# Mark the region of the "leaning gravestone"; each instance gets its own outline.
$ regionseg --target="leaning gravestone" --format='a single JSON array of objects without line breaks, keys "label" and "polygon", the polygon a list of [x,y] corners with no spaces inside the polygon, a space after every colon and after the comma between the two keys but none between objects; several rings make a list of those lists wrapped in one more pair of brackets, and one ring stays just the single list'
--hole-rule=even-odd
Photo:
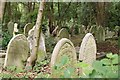
[{"label": "leaning gravestone", "polygon": [[7,25],[9,34],[12,35],[13,35],[14,27],[14,23],[10,21]]},{"label": "leaning gravestone", "polygon": [[69,33],[67,29],[66,28],[62,28],[59,32],[57,36],[58,40],[60,40],[62,38],[68,38],[69,40]]},{"label": "leaning gravestone", "polygon": [[[37,56],[37,58],[38,56],[37,61],[42,61],[46,56],[46,52],[45,41],[44,34],[42,32],[41,30],[39,42],[39,46]],[[34,38],[34,33],[35,25],[28,33],[28,38],[27,39],[29,43],[30,51],[31,55],[32,53],[34,41],[33,36]]]},{"label": "leaning gravestone", "polygon": [[97,35],[96,38],[97,36],[97,41],[100,42],[105,41],[105,29],[101,26],[98,27]]},{"label": "leaning gravestone", "polygon": [[87,33],[83,39],[80,47],[79,54],[79,60],[83,60],[82,61],[91,65],[92,65],[93,61],[96,60],[96,52],[97,52],[95,39],[94,38],[92,34],[91,33]]},{"label": "leaning gravestone", "polygon": [[[69,67],[76,67],[74,66],[77,62],[77,58],[75,49],[73,44],[70,40],[66,38],[62,38],[56,45],[53,51],[50,64],[51,68],[52,68],[57,65],[60,64],[61,64],[61,62],[64,56],[67,56],[69,60],[70,63],[68,64],[66,65],[68,66],[64,65],[65,66],[64,69],[68,68]],[[51,70],[54,71],[54,69]],[[58,77],[57,74],[56,76]]]},{"label": "leaning gravestone", "polygon": [[32,52],[32,47],[34,40],[33,42],[33,38],[35,26],[33,28],[29,30],[27,39],[29,43],[30,51],[31,54]]},{"label": "leaning gravestone", "polygon": [[23,68],[25,64],[23,63],[27,60],[29,53],[29,47],[28,42],[25,36],[26,35],[21,34],[17,34],[19,35],[14,36],[10,41],[8,45],[5,59],[4,67],[9,66],[16,66],[22,68]]},{"label": "leaning gravestone", "polygon": [[25,25],[24,29],[24,33],[27,37],[28,35],[29,30],[33,28],[33,24],[31,23],[29,23]]},{"label": "leaning gravestone", "polygon": [[45,59],[46,55],[46,51],[45,42],[45,37],[43,33],[42,34],[42,30],[40,34],[39,46],[38,50],[37,61],[41,61]]},{"label": "leaning gravestone", "polygon": [[97,35],[98,27],[95,25],[91,26],[91,27],[89,32],[93,34],[95,37],[96,39]]}]

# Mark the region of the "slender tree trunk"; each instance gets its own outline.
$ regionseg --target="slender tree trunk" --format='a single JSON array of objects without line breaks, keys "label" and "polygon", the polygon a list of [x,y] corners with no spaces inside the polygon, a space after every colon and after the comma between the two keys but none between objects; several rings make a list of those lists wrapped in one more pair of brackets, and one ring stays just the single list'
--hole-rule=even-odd
[{"label": "slender tree trunk", "polygon": [[[2,21],[4,13],[5,3],[6,0],[1,0],[0,3],[0,20]],[[4,1],[4,2],[3,3],[3,1]]]},{"label": "slender tree trunk", "polygon": [[40,31],[41,27],[40,28],[42,19],[43,13],[43,11],[45,3],[45,0],[41,0],[43,1],[40,3],[38,14],[36,23],[35,27],[33,40],[34,40],[33,46],[33,50],[31,51],[33,51],[30,57],[28,58],[26,68],[28,66],[32,66],[32,63],[36,60],[37,56],[38,49],[39,45],[40,34],[41,30]]}]

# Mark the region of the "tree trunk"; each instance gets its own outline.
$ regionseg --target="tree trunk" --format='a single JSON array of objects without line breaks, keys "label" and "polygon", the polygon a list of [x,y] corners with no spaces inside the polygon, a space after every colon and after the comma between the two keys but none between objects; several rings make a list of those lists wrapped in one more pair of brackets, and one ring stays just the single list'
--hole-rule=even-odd
[{"label": "tree trunk", "polygon": [[6,0],[1,0],[0,3],[0,21],[2,21],[4,13],[5,3]]},{"label": "tree trunk", "polygon": [[96,5],[96,13],[97,11],[96,18],[96,24],[101,26],[105,26],[105,2],[98,2]]},{"label": "tree trunk", "polygon": [[41,0],[43,1],[40,3],[38,14],[36,23],[35,27],[33,40],[34,40],[33,46],[33,50],[31,51],[33,51],[31,55],[28,59],[27,61],[26,68],[28,66],[32,66],[32,63],[36,60],[37,56],[38,49],[39,45],[40,34],[41,30],[40,31],[41,27],[40,28],[42,19],[43,13],[43,11],[45,3],[45,0]]},{"label": "tree trunk", "polygon": [[48,3],[47,10],[48,12],[47,17],[48,15],[49,24],[50,25],[48,25],[50,30],[50,34],[52,34],[52,33],[55,28],[54,23],[53,25],[54,19],[54,14],[53,16],[54,13],[53,2],[49,2],[51,3]]}]

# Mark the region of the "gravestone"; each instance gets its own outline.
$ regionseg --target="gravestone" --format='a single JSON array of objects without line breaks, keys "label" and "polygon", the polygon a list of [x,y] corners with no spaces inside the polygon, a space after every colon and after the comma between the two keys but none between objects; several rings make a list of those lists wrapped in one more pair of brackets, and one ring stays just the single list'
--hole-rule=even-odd
[{"label": "gravestone", "polygon": [[33,28],[29,30],[27,39],[29,43],[30,51],[31,54],[32,52],[32,47],[34,40],[33,42],[33,38],[35,26]]},{"label": "gravestone", "polygon": [[7,25],[9,34],[12,35],[13,35],[14,28],[14,24],[11,20]]},{"label": "gravestone", "polygon": [[114,28],[115,33],[115,37],[118,37],[118,33],[120,29],[120,26],[115,26],[115,30]]},{"label": "gravestone", "polygon": [[[70,40],[66,38],[61,38],[63,39],[59,40],[54,49],[51,57],[51,61],[50,64],[51,68],[58,64],[61,64],[61,62],[64,56],[67,56],[69,60],[70,63],[66,65],[68,66],[65,67],[65,69],[68,67],[75,67],[75,65],[77,62],[77,58],[75,49],[73,44]],[[54,69],[53,70],[54,72]]]},{"label": "gravestone", "polygon": [[[42,32],[41,30],[39,42],[39,46],[37,56],[37,58],[38,56],[37,61],[41,61],[46,57],[46,53],[45,40],[44,34]],[[30,51],[31,55],[32,53],[34,41],[33,36],[34,38],[34,33],[35,25],[28,33],[28,38],[27,39],[29,43]]]},{"label": "gravestone", "polygon": [[45,37],[42,31],[41,30],[40,36],[39,45],[38,52],[37,61],[41,61],[45,59],[46,55],[46,51],[45,42]]},{"label": "gravestone", "polygon": [[48,25],[47,27],[47,30],[46,30],[45,34],[48,38],[50,35],[50,30]]},{"label": "gravestone", "polygon": [[97,31],[97,35],[96,38],[97,36],[97,41],[100,42],[105,41],[105,29],[101,26],[99,26]]},{"label": "gravestone", "polygon": [[16,22],[14,25],[13,35],[14,37],[19,30],[18,29],[18,24]]},{"label": "gravestone", "polygon": [[93,37],[94,35],[96,39],[97,34],[97,30],[98,30],[96,25],[94,25],[92,26],[91,27],[89,32],[93,34]]},{"label": "gravestone", "polygon": [[69,40],[69,33],[67,29],[66,28],[62,28],[59,32],[57,36],[58,40],[60,40],[62,38],[68,38]]},{"label": "gravestone", "polygon": [[113,37],[115,34],[116,33],[112,31],[108,31],[106,34],[106,39],[113,38]]},{"label": "gravestone", "polygon": [[26,35],[21,34],[17,34],[19,35],[14,36],[10,41],[7,47],[6,55],[5,60],[4,67],[9,66],[16,66],[22,68],[23,68],[25,64],[23,63],[27,60],[29,53],[29,47],[28,42],[25,36]]},{"label": "gravestone", "polygon": [[27,23],[29,24],[26,24],[24,28],[24,32],[25,36],[29,36],[28,35],[29,30],[33,28],[33,24],[31,23]]},{"label": "gravestone", "polygon": [[85,26],[83,25],[81,25],[79,29],[80,34],[85,34],[86,30]]},{"label": "gravestone", "polygon": [[91,65],[92,65],[93,61],[96,60],[96,52],[97,52],[95,39],[94,38],[92,34],[91,33],[87,33],[83,39],[80,47],[79,54],[79,60],[83,60],[82,61]]}]

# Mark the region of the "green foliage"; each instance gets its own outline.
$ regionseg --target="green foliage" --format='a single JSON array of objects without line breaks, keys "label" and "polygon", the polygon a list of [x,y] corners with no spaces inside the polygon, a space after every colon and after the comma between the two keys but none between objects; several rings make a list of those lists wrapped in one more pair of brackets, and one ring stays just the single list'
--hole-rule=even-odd
[{"label": "green foliage", "polygon": [[51,36],[49,37],[45,37],[46,45],[45,43],[46,48],[46,52],[48,52],[52,53],[53,50],[55,45],[56,45],[57,42],[53,39],[55,38]]},{"label": "green foliage", "polygon": [[93,64],[94,71],[93,72],[91,75],[91,77],[95,78],[97,75],[98,75],[103,78],[118,78],[118,55],[116,54],[113,55],[112,53],[106,55],[107,58],[105,58],[99,61],[95,61]]},{"label": "green foliage", "polygon": [[45,60],[41,61],[37,62],[39,61],[37,61],[33,69],[33,71],[35,71],[39,73],[42,67],[46,66],[47,64],[48,66],[49,61],[48,60]]},{"label": "green foliage", "polygon": [[[77,77],[75,73],[75,68],[71,66],[67,65],[70,63],[68,56],[66,55],[65,55],[61,58],[61,62],[56,64],[54,64],[56,65],[52,67],[52,73],[51,77],[54,78],[70,78]],[[73,63],[72,65],[74,65]],[[71,65],[72,64],[70,64],[70,65]]]},{"label": "green foliage", "polygon": [[118,78],[118,55],[116,54],[109,53],[111,54],[107,54],[106,56],[107,57],[99,61],[95,60],[97,61],[94,61],[93,65],[91,67],[90,65],[83,62],[79,62],[76,64],[76,68],[77,67],[82,69],[82,74],[79,76],[75,76],[74,73],[73,74],[75,68],[67,66],[69,67],[66,68],[62,68],[64,67],[66,66],[64,65],[70,63],[67,61],[69,61],[67,57],[64,56],[62,59],[62,61],[58,64],[54,66],[54,71],[52,75],[52,77],[68,78],[69,78],[73,77],[74,74],[74,77],[84,78]]},{"label": "green foliage", "polygon": [[[91,66],[88,64],[84,62],[79,62],[76,64],[74,65],[77,67],[72,67],[68,65],[70,63],[69,59],[67,55],[64,55],[59,63],[58,63],[54,66],[52,68],[52,74],[41,72],[41,68],[42,68],[46,65],[48,65],[49,61],[47,60],[45,60],[41,62],[37,62],[33,69],[33,72],[37,72],[37,76],[36,74],[35,78],[118,78],[118,56],[119,58],[118,54],[114,54],[110,53],[106,55],[106,58],[102,59],[98,61],[99,60],[94,61],[92,66]],[[15,66],[10,66],[5,69],[10,72],[8,73],[1,73],[0,76],[2,78],[29,78],[31,74],[31,72],[27,72],[23,69],[19,68]],[[82,73],[79,75],[78,76],[76,70],[77,68],[81,68],[82,69]],[[24,75],[18,76],[15,75],[20,73],[24,73],[22,74]]]},{"label": "green foliage", "polygon": [[2,46],[5,50],[6,49],[6,45],[7,46],[9,42],[12,37],[8,32],[9,31],[5,32],[2,32],[3,37],[1,38],[3,38],[2,42]]}]

